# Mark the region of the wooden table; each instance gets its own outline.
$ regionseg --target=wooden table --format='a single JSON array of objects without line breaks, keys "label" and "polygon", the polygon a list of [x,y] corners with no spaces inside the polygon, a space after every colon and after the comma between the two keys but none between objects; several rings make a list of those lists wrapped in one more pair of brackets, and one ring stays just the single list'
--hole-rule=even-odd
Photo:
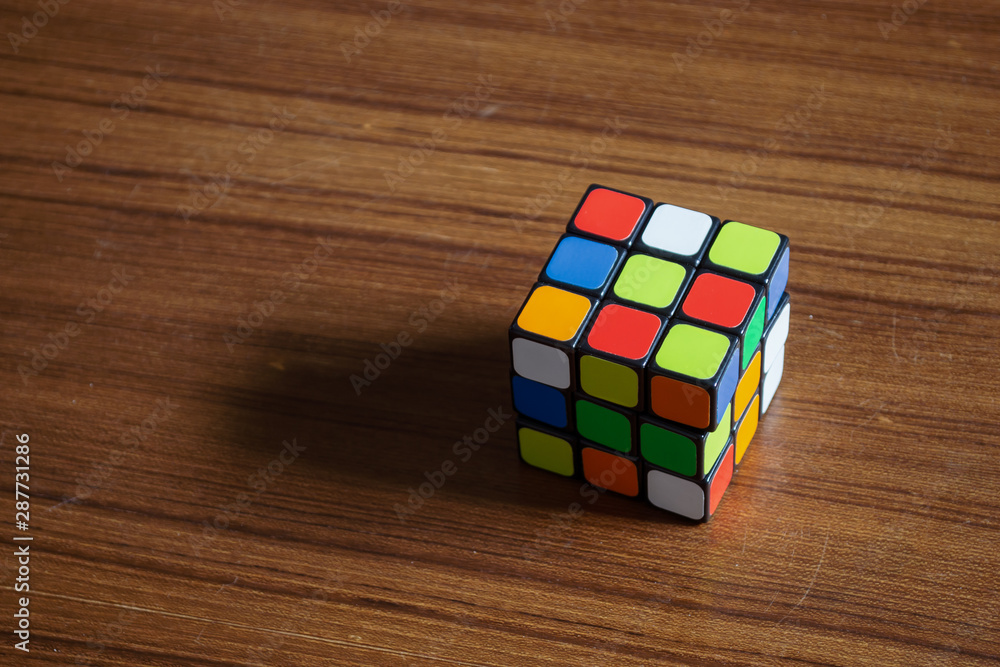
[{"label": "wooden table", "polygon": [[[1000,657],[998,282],[1000,114],[997,5],[983,2],[717,2],[346,3],[47,1],[18,1],[2,8],[2,235],[0,241],[4,522],[9,527],[2,559],[4,664],[301,665],[777,664],[986,664]],[[791,237],[793,317],[783,385],[715,519],[694,527],[634,501],[608,495],[570,517],[580,486],[518,463],[509,413],[507,327],[586,186],[592,181],[773,229]],[[17,435],[28,435],[30,529],[13,528]],[[13,648],[22,596],[29,598],[29,654]],[[415,488],[452,470],[418,510],[400,512]],[[506,423],[476,451],[454,447],[499,416]],[[23,546],[29,546],[29,592],[14,593]]]}]

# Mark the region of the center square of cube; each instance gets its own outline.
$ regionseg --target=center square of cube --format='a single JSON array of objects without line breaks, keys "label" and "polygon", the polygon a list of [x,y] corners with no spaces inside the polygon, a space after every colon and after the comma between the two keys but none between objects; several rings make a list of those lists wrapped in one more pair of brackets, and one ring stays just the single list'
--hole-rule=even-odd
[{"label": "center square of cube", "polygon": [[641,409],[644,380],[644,368],[664,323],[664,319],[652,313],[642,311],[616,303],[605,302],[597,313],[580,346],[580,381],[582,390],[592,396],[627,408]]},{"label": "center square of cube", "polygon": [[626,261],[613,286],[613,295],[622,300],[634,303],[665,316],[671,315],[678,301],[694,272],[693,268],[671,261],[643,254],[632,254]]}]

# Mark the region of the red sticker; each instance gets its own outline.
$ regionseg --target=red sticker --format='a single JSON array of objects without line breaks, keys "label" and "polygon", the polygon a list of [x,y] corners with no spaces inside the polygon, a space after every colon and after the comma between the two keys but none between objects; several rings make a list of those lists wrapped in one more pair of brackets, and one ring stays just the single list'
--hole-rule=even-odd
[{"label": "red sticker", "polygon": [[634,360],[641,359],[647,355],[654,343],[661,324],[660,318],[653,314],[615,304],[609,304],[602,308],[588,337],[588,344],[596,350]]},{"label": "red sticker", "polygon": [[597,188],[590,192],[573,221],[580,230],[599,236],[618,241],[626,240],[633,232],[640,220],[646,208],[646,203],[637,197],[601,188]]},{"label": "red sticker", "polygon": [[746,282],[711,273],[702,273],[697,275],[682,305],[682,312],[687,316],[722,327],[731,328],[739,326],[746,317],[756,295],[754,287]]}]

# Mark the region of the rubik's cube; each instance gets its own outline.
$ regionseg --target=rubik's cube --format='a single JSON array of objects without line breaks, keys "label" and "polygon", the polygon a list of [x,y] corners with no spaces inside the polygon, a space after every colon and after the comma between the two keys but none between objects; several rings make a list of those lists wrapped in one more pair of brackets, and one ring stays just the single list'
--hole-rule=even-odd
[{"label": "rubik's cube", "polygon": [[524,463],[567,477],[579,477],[597,487],[633,497],[692,520],[709,520],[743,460],[758,425],[780,383],[790,316],[788,293],[789,241],[784,235],[735,221],[722,222],[719,218],[594,184],[587,191],[510,328],[511,378],[519,454]]}]

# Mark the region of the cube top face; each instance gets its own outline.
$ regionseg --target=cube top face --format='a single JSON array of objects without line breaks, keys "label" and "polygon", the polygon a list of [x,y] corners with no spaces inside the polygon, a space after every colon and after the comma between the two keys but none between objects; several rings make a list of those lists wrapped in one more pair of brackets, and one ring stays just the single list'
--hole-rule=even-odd
[{"label": "cube top face", "polygon": [[758,228],[735,221],[729,221],[723,224],[708,253],[708,259],[714,264],[751,276],[764,276],[770,268],[781,243],[781,237],[775,232]]},{"label": "cube top face", "polygon": [[542,280],[558,283],[581,290],[602,293],[613,274],[619,259],[621,251],[613,246],[577,236],[565,235],[558,243],[541,275]]},{"label": "cube top face", "polygon": [[670,314],[679,298],[688,278],[689,270],[682,265],[674,262],[644,254],[632,254],[626,261],[612,288],[612,292],[615,297],[638,304],[647,308]]},{"label": "cube top face", "polygon": [[587,192],[568,226],[568,232],[579,233],[627,247],[631,245],[640,225],[644,220],[651,206],[650,200],[634,195],[594,185]]},{"label": "cube top face", "polygon": [[592,302],[587,297],[548,285],[540,285],[533,290],[517,318],[517,326],[526,331],[557,341],[565,342],[573,339],[580,331],[592,307]]},{"label": "cube top face", "polygon": [[660,318],[655,315],[617,304],[611,303],[604,305],[598,313],[587,337],[587,344],[595,350],[627,359],[638,361],[644,359],[650,352],[662,325]]},{"label": "cube top face", "polygon": [[755,287],[747,282],[710,272],[698,272],[681,306],[681,313],[691,318],[712,325],[728,329],[738,329],[747,318],[757,294]]},{"label": "cube top face", "polygon": [[642,245],[651,252],[676,257],[691,264],[696,264],[700,259],[718,223],[713,217],[706,214],[672,205],[660,203],[656,205],[651,216],[640,237]]},{"label": "cube top face", "polygon": [[732,339],[721,333],[690,324],[676,322],[667,332],[654,357],[656,365],[665,370],[700,380],[710,380],[718,374],[733,344]]}]

